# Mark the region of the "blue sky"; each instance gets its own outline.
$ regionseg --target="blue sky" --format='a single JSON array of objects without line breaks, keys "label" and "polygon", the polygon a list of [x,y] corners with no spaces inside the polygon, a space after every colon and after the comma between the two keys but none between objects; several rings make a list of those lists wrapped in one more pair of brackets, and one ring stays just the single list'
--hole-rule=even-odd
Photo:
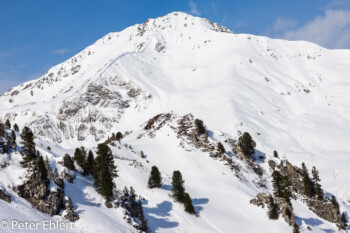
[{"label": "blue sky", "polygon": [[138,23],[142,23],[149,18],[159,17],[174,11],[181,11],[206,18],[225,26],[238,33],[247,33],[294,40],[307,40],[315,42],[328,48],[341,48],[350,49],[350,0],[218,0],[160,0],[156,1],[140,0],[136,1],[88,0],[0,0],[0,94],[11,87],[32,79],[36,79],[46,72],[49,68],[67,59],[108,33],[122,30],[127,27]]}]

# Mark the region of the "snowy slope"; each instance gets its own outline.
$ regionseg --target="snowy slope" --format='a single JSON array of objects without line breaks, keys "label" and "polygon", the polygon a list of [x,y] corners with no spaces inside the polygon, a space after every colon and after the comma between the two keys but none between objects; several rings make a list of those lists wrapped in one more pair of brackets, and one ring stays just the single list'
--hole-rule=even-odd
[{"label": "snowy slope", "polygon": [[[327,192],[336,195],[341,204],[341,211],[349,211],[350,188],[347,182],[350,177],[350,150],[347,145],[350,140],[349,128],[350,54],[350,50],[329,50],[308,42],[294,42],[236,33],[204,19],[177,12],[114,33],[110,33],[72,58],[52,68],[42,77],[13,88],[0,97],[0,115],[2,119],[9,119],[21,127],[28,125],[36,132],[38,146],[43,145],[41,151],[49,145],[53,151],[46,151],[54,167],[66,152],[73,154],[74,147],[82,145],[91,148],[102,142],[115,131],[134,131],[123,142],[145,152],[149,163],[142,160],[128,149],[119,151],[115,148],[115,154],[142,162],[145,170],[133,168],[128,160],[116,160],[120,175],[115,181],[121,190],[126,185],[134,187],[149,203],[144,207],[151,230],[162,232],[261,232],[261,227],[272,232],[288,232],[292,230],[283,220],[273,221],[268,220],[265,211],[250,204],[249,200],[261,191],[249,178],[242,182],[228,168],[201,151],[188,152],[179,147],[179,141],[170,129],[163,129],[153,138],[136,138],[142,130],[141,125],[159,113],[173,112],[180,115],[191,113],[202,120],[213,134],[212,139],[223,141],[225,134],[237,139],[238,132],[250,132],[257,144],[257,149],[271,159],[273,149],[294,164],[306,163],[308,167],[315,166],[319,169],[323,187]],[[133,230],[122,219],[120,210],[105,209],[102,198],[97,195],[88,179],[79,176],[74,185],[68,185],[66,192],[71,196],[81,218],[75,225],[85,232],[98,232],[117,228],[125,232]],[[186,188],[194,199],[198,200],[193,202],[200,213],[199,219],[185,214],[181,206],[173,202],[167,189],[149,190],[146,185],[151,165],[157,165],[166,178],[166,184],[170,185],[172,170],[181,170],[185,179]],[[318,218],[301,203],[295,202],[297,216],[306,223],[313,226],[314,232],[337,231],[335,225]],[[102,222],[103,229],[94,228],[95,221]]]}]

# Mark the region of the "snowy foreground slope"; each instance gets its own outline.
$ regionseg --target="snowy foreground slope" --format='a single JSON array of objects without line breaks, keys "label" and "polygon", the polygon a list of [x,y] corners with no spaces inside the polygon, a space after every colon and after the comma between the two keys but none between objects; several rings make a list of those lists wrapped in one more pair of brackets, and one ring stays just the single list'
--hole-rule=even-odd
[{"label": "snowy foreground slope", "polygon": [[[94,151],[97,144],[105,141],[113,132],[133,132],[125,137],[120,145],[113,147],[119,177],[114,180],[120,191],[126,186],[133,186],[138,194],[145,198],[144,210],[150,229],[155,232],[263,232],[292,232],[292,228],[280,218],[277,222],[269,220],[265,210],[248,203],[256,194],[266,190],[256,185],[258,178],[242,165],[241,180],[221,161],[210,158],[208,154],[190,145],[186,150],[179,145],[181,141],[169,126],[162,127],[154,137],[138,137],[144,133],[144,124],[157,114],[172,112],[180,116],[191,113],[196,118],[202,119],[210,133],[210,140],[224,143],[226,138],[238,138],[239,132],[249,132],[257,143],[257,151],[266,155],[265,161],[272,158],[272,151],[277,150],[280,156],[299,166],[304,161],[309,168],[315,166],[319,169],[323,190],[338,197],[341,211],[350,212],[350,170],[350,150],[348,146],[350,122],[350,50],[328,50],[308,42],[293,42],[235,33],[209,21],[182,13],[172,13],[163,17],[149,20],[143,24],[133,26],[116,33],[110,33],[72,58],[52,68],[42,77],[13,88],[0,97],[0,116],[2,120],[8,119],[22,128],[26,125],[32,129],[37,137],[36,142],[41,153],[48,156],[52,168],[63,169],[59,163],[65,153],[73,154],[76,146],[83,146]],[[136,230],[123,219],[122,209],[106,208],[102,197],[96,193],[90,178],[78,175],[73,184],[66,183],[65,191],[72,199],[80,218],[74,225],[73,232],[132,232]],[[23,182],[25,171],[19,164],[20,154],[14,153],[6,169],[0,169],[0,186],[11,194],[13,200],[11,204],[0,201],[0,218],[36,221],[52,218],[38,211],[9,188]],[[302,232],[308,232],[307,225],[315,232],[338,232],[337,226],[318,217],[301,201],[293,201],[293,208]],[[173,201],[170,195],[171,174],[175,170],[180,170],[184,177],[186,190],[190,193],[199,217],[191,216],[183,211],[183,206]],[[164,178],[163,189],[147,189],[147,180],[152,165],[158,166]],[[269,184],[271,172],[264,161],[261,165],[265,172],[263,178],[267,180],[267,192],[272,190]],[[139,154],[142,149],[147,157],[143,160]],[[51,219],[62,219],[59,215]]]}]

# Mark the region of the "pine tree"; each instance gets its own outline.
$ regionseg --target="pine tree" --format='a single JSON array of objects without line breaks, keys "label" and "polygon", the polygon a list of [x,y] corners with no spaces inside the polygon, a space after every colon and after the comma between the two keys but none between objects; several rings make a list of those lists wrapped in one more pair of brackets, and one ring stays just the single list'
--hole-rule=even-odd
[{"label": "pine tree", "polygon": [[272,174],[272,179],[273,192],[276,197],[283,197],[283,189],[282,182],[283,176],[276,170],[274,170]]},{"label": "pine tree", "polygon": [[79,147],[81,148],[76,148],[74,155],[74,159],[78,165],[81,169],[81,173],[84,175],[86,175],[88,174],[87,163],[87,153],[84,147]]},{"label": "pine tree", "polygon": [[217,149],[219,153],[220,154],[224,154],[225,153],[225,149],[222,143],[220,142],[219,141],[217,145]]},{"label": "pine tree", "polygon": [[298,224],[297,226],[296,222],[293,226],[293,233],[300,233],[300,228]]},{"label": "pine tree", "polygon": [[152,171],[151,169],[150,175],[148,181],[148,187],[151,188],[160,188],[162,184],[162,178],[160,173],[157,167],[156,166],[152,166]]},{"label": "pine tree", "polygon": [[73,170],[74,172],[75,168],[74,161],[72,159],[70,155],[66,153],[63,158],[63,163],[65,167],[69,170]]},{"label": "pine tree", "polygon": [[16,143],[16,134],[14,130],[12,130],[11,133],[11,143],[14,144]]},{"label": "pine tree", "polygon": [[273,197],[270,194],[269,199],[267,205],[268,203],[268,215],[269,219],[277,220],[279,217],[279,213],[278,206],[274,201]]},{"label": "pine tree", "polygon": [[273,153],[274,157],[278,158],[279,156],[278,157],[278,152],[275,150]]},{"label": "pine tree", "polygon": [[198,119],[196,119],[195,122],[196,130],[199,136],[200,135],[204,134],[206,133],[206,129],[205,128],[202,120]]},{"label": "pine tree", "polygon": [[5,128],[4,124],[0,122],[0,137],[4,137],[5,135]]},{"label": "pine tree", "polygon": [[17,124],[15,123],[13,128],[15,128],[13,129],[17,132],[19,132],[19,128]]},{"label": "pine tree", "polygon": [[21,138],[22,150],[26,156],[26,158],[29,162],[30,161],[36,156],[36,150],[34,140],[34,135],[32,131],[27,127],[28,126],[24,127],[21,134]]},{"label": "pine tree", "polygon": [[44,180],[46,179],[48,174],[44,161],[42,156],[39,156],[38,161],[38,167],[41,175],[41,179]]},{"label": "pine tree", "polygon": [[143,151],[141,151],[140,154],[141,158],[145,158],[145,155]]},{"label": "pine tree", "polygon": [[307,168],[305,164],[306,163],[302,163],[302,179],[304,187],[304,194],[309,197],[312,198],[314,196],[314,192],[312,180],[310,179]]},{"label": "pine tree", "polygon": [[173,196],[176,201],[183,202],[184,195],[185,189],[183,185],[184,185],[184,180],[182,179],[182,175],[180,171],[175,171],[173,172],[172,181],[172,190]]},{"label": "pine tree", "polygon": [[255,141],[252,138],[248,132],[246,132],[241,136],[239,137],[238,144],[242,152],[245,156],[250,157],[253,153],[254,155],[254,149],[256,145]]},{"label": "pine tree", "polygon": [[104,196],[107,201],[110,201],[113,195],[113,190],[115,186],[113,179],[113,177],[117,176],[116,166],[114,165],[114,161],[112,153],[110,149],[107,145],[103,144],[99,144],[98,146],[97,153],[96,151],[97,156],[94,161],[93,164],[93,172],[94,184],[96,187],[97,192],[98,192],[103,196]]},{"label": "pine tree", "polygon": [[87,160],[86,162],[87,174],[92,174],[93,166],[94,159],[93,152],[90,150],[89,149]]},{"label": "pine tree", "polygon": [[290,198],[292,197],[292,193],[290,187],[291,185],[290,180],[288,176],[289,175],[285,175],[284,177],[283,175],[282,182],[282,198],[288,202],[290,204],[291,204],[291,200]]},{"label": "pine tree", "polygon": [[116,167],[114,164],[114,160],[113,155],[111,150],[108,145],[102,144],[98,144],[97,150],[96,153],[98,156],[102,156],[106,162],[108,166],[109,171],[111,175],[113,178],[118,176],[117,173]]},{"label": "pine tree", "polygon": [[346,230],[348,225],[348,221],[344,212],[341,214],[340,221],[339,229],[340,228],[342,230]]},{"label": "pine tree", "polygon": [[315,167],[313,167],[312,170],[312,174],[313,178],[312,179],[314,186],[315,194],[316,194],[318,199],[321,200],[325,199],[324,198],[324,193],[321,186],[320,181],[321,181],[319,177],[319,173]]},{"label": "pine tree", "polygon": [[123,134],[121,132],[117,132],[116,136],[116,140],[119,141],[123,138]]},{"label": "pine tree", "polygon": [[188,193],[184,193],[183,201],[185,209],[185,211],[191,214],[196,214],[195,209],[192,203],[192,200],[189,194]]},{"label": "pine tree", "polygon": [[285,211],[285,213],[289,220],[290,220],[292,216],[292,212],[288,206]]},{"label": "pine tree", "polygon": [[11,124],[8,118],[5,123],[5,127],[9,129],[11,129]]},{"label": "pine tree", "polygon": [[108,165],[105,159],[101,156],[97,156],[93,164],[93,170],[94,184],[98,193],[99,193],[109,202],[113,194],[114,183],[111,175],[109,171]]},{"label": "pine tree", "polygon": [[331,198],[331,203],[337,211],[337,214],[340,214],[339,205],[339,204],[335,196],[333,194]]},{"label": "pine tree", "polygon": [[144,212],[141,200],[138,200],[139,214],[139,219],[141,222],[140,230],[144,232],[149,232],[147,225],[147,222],[144,215]]}]

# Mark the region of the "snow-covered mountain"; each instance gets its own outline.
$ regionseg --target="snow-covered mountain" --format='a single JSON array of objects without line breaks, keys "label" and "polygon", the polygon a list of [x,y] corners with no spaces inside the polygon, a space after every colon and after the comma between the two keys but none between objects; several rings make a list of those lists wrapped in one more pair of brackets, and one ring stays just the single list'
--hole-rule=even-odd
[{"label": "snow-covered mountain", "polygon": [[[114,179],[119,190],[126,186],[133,186],[138,194],[145,198],[144,210],[150,229],[154,232],[260,232],[263,228],[268,232],[292,232],[292,228],[282,220],[272,221],[267,218],[266,211],[249,203],[259,192],[271,192],[271,173],[267,160],[280,161],[272,156],[274,149],[279,152],[281,158],[299,166],[304,161],[309,168],[315,166],[319,169],[322,186],[327,193],[337,196],[341,210],[350,213],[350,170],[350,150],[348,144],[350,140],[350,50],[328,50],[310,42],[277,40],[266,37],[235,33],[224,27],[210,21],[179,12],[174,12],[162,17],[148,20],[142,24],[132,26],[120,32],[110,33],[68,60],[50,69],[43,77],[17,86],[0,96],[0,120],[8,119],[21,127],[28,126],[35,132],[38,150],[48,157],[52,168],[63,169],[59,162],[65,153],[73,154],[76,146],[84,146],[92,150],[115,132],[128,132],[120,144],[112,148],[120,176]],[[104,206],[102,197],[97,194],[89,178],[78,175],[73,184],[66,183],[65,193],[71,197],[80,218],[74,225],[74,232],[131,232],[136,230],[124,221],[122,209],[109,209]],[[182,120],[187,117],[203,119],[208,131],[210,143],[222,142],[228,152],[233,150],[231,140],[237,139],[241,132],[249,132],[257,143],[256,152],[266,158],[259,165],[263,171],[263,176],[256,175],[243,160],[235,159],[233,152],[228,154],[239,168],[240,172],[234,172],[224,162],[210,157],[208,152],[195,147],[180,131]],[[0,202],[0,217],[37,221],[50,217],[33,208],[9,188],[22,182],[25,171],[19,165],[20,153],[14,153],[10,161],[5,155],[8,166],[0,171],[0,186],[11,194],[14,201],[10,204]],[[338,232],[336,225],[317,216],[301,200],[293,200],[294,212],[302,231],[308,232],[306,225],[310,226],[314,232]],[[182,206],[169,197],[171,177],[173,170],[180,170],[184,176],[186,189],[191,195],[199,217],[192,216],[184,212]],[[164,178],[164,188],[157,190],[147,188],[147,180],[152,165],[158,166]],[[150,133],[146,126],[147,122],[159,114],[168,114],[155,120],[160,124],[155,132]],[[146,160],[139,156],[140,150],[146,154]]]}]

